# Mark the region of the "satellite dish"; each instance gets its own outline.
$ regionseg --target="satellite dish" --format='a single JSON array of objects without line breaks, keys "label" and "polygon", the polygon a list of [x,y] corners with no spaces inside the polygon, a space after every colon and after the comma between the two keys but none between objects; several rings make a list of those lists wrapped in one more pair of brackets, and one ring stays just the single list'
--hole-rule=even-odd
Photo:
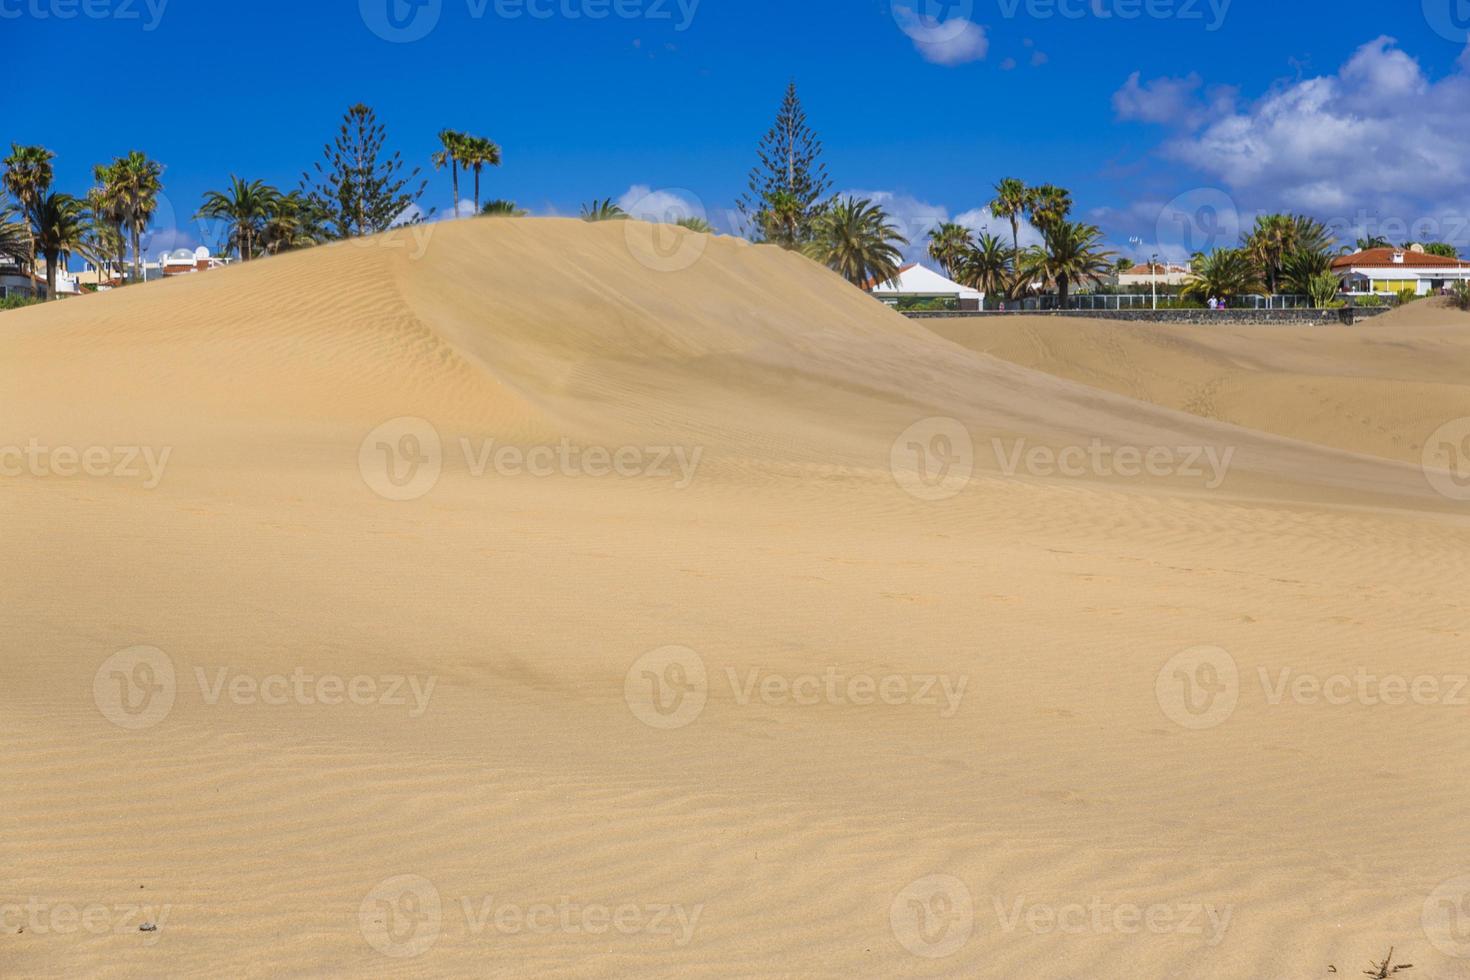
[{"label": "satellite dish", "polygon": [[1415,243],[1410,246],[1410,252],[1424,254],[1426,250],[1423,244]]},{"label": "satellite dish", "polygon": [[197,260],[208,260],[211,256],[210,250],[204,246],[200,246],[194,250],[193,256]]}]

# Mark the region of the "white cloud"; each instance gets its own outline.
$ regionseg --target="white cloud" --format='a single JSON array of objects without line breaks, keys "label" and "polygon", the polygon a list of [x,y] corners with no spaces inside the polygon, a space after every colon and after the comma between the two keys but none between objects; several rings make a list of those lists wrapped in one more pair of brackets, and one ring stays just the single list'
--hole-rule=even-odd
[{"label": "white cloud", "polygon": [[985,28],[962,16],[940,20],[907,6],[894,5],[893,14],[901,29],[910,37],[921,56],[932,63],[951,66],[983,60],[989,51],[989,41]]},{"label": "white cloud", "polygon": [[1133,72],[1122,88],[1113,94],[1112,103],[1118,119],[1164,124],[1180,124],[1191,118],[1198,108],[1196,94],[1203,82],[1197,72],[1180,79],[1163,77],[1141,84],[1141,72]]},{"label": "white cloud", "polygon": [[706,217],[705,207],[692,193],[682,189],[652,189],[649,185],[634,184],[616,202],[627,214],[636,219],[659,223],[674,223],[690,217]]},{"label": "white cloud", "polygon": [[1140,84],[1137,74],[1113,97],[1120,117],[1170,123],[1179,130],[1158,148],[1164,158],[1188,166],[1228,189],[1242,214],[1269,209],[1301,210],[1329,222],[1342,238],[1349,227],[1368,232],[1388,221],[1389,237],[1428,237],[1466,244],[1470,233],[1455,216],[1470,213],[1470,58],[1462,58],[1456,70],[1438,81],[1430,79],[1418,62],[1386,35],[1363,45],[1336,73],[1281,83],[1256,102],[1242,107],[1195,98],[1194,76]]}]

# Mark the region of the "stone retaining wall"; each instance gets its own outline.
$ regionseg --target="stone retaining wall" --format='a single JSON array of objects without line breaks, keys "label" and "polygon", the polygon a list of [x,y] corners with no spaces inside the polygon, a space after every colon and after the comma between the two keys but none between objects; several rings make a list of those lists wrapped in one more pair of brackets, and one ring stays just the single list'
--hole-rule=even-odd
[{"label": "stone retaining wall", "polygon": [[1211,311],[1207,309],[1136,310],[996,311],[974,312],[946,311],[910,311],[903,314],[911,319],[948,319],[1023,316],[1063,317],[1118,320],[1144,323],[1243,326],[1352,324],[1357,321],[1388,313],[1390,306],[1333,309],[1329,310],[1298,309],[1288,310],[1259,310],[1237,309]]}]

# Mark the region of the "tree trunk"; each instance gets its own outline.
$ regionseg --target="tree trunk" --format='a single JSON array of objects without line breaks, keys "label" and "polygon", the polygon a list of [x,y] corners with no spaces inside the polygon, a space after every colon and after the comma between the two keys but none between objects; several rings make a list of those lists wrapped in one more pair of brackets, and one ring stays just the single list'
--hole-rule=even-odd
[{"label": "tree trunk", "polygon": [[474,192],[475,214],[478,214],[480,209],[480,182],[481,168],[477,165],[474,169]]},{"label": "tree trunk", "polygon": [[137,225],[133,224],[130,228],[131,242],[133,250],[135,282],[142,282],[144,273],[141,251],[141,233]]},{"label": "tree trunk", "polygon": [[452,216],[458,218],[459,193],[458,186],[458,163],[456,159],[451,158],[452,177],[453,185],[453,199]]},{"label": "tree trunk", "polygon": [[56,266],[59,259],[59,253],[56,257],[49,254],[46,256],[47,264],[47,302],[57,300],[56,286],[57,270]]},{"label": "tree trunk", "polygon": [[33,295],[37,291],[38,283],[34,268],[35,262],[35,237],[31,224],[27,220],[26,227],[28,242],[28,249],[25,263],[30,280]]}]

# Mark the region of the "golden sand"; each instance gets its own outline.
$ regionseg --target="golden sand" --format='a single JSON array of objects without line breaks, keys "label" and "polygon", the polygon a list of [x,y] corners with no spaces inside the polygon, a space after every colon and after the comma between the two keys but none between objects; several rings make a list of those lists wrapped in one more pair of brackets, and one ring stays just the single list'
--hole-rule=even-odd
[{"label": "golden sand", "polygon": [[791,253],[691,233],[652,249],[648,225],[492,218],[436,226],[0,316],[0,391],[5,418],[0,496],[4,524],[0,976],[1307,977],[1357,973],[1392,946],[1425,977],[1470,976],[1470,941],[1451,914],[1466,897],[1470,511],[1442,463],[1470,408],[1470,317],[1423,305],[1352,328],[1199,329],[1048,320],[909,322]]}]

